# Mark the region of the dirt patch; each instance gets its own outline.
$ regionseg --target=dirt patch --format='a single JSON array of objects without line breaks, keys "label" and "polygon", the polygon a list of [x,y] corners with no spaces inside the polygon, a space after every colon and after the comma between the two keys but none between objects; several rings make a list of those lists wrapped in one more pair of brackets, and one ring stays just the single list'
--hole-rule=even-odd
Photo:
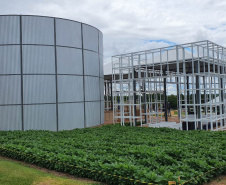
[{"label": "dirt patch", "polygon": [[216,178],[210,182],[208,183],[203,184],[205,185],[226,185],[226,174],[225,174],[223,175],[222,175]]}]

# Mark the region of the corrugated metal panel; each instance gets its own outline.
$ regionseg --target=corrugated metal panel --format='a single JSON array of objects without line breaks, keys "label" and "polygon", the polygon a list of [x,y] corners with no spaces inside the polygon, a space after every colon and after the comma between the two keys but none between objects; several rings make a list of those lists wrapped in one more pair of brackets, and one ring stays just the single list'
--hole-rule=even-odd
[{"label": "corrugated metal panel", "polygon": [[23,78],[23,84],[24,84],[23,88],[23,92],[24,104],[37,103],[55,103],[56,101],[56,90],[55,75],[24,75]]},{"label": "corrugated metal panel", "polygon": [[77,128],[84,128],[84,103],[66,103],[64,104],[59,104],[58,106],[59,124],[59,130],[69,130]]},{"label": "corrugated metal panel", "polygon": [[11,75],[9,76],[0,76],[0,104],[20,104],[21,102],[21,76],[19,75]]},{"label": "corrugated metal panel", "polygon": [[71,102],[80,101],[84,101],[83,92],[83,77],[81,76],[60,75],[59,75],[58,76],[58,102]]},{"label": "corrugated metal panel", "polygon": [[0,74],[19,74],[21,73],[20,62],[20,46],[0,46]]},{"label": "corrugated metal panel", "polygon": [[11,130],[22,130],[22,122],[21,115],[22,117],[21,108],[23,108],[19,105],[15,106],[0,106],[0,119],[1,117],[0,125],[0,130],[6,130],[4,131]]},{"label": "corrugated metal panel", "polygon": [[67,20],[60,19],[56,19],[56,44],[62,46],[67,46],[81,48],[82,45],[81,40],[81,23],[79,23]]},{"label": "corrugated metal panel", "polygon": [[85,75],[88,75],[99,76],[99,63],[98,54],[94,52],[86,51],[84,51],[84,65]]},{"label": "corrugated metal panel", "polygon": [[104,101],[101,101],[101,111],[100,109],[101,113],[101,124],[103,124],[105,120],[104,109]]},{"label": "corrugated metal panel", "polygon": [[104,100],[104,79],[102,78],[100,78],[100,87],[101,93],[100,91],[101,99],[102,100]]},{"label": "corrugated metal panel", "polygon": [[23,46],[23,73],[26,74],[50,74],[55,74],[55,58],[54,47],[50,46]]},{"label": "corrugated metal panel", "polygon": [[51,105],[46,104],[44,105],[24,105],[24,129],[27,130],[49,130],[56,131],[56,106],[55,104],[51,104]]},{"label": "corrugated metal panel", "polygon": [[83,41],[84,49],[86,49],[98,52],[98,30],[90,26],[83,24]]},{"label": "corrugated metal panel", "polygon": [[20,42],[20,20],[19,16],[0,16],[0,44],[19,44]]},{"label": "corrugated metal panel", "polygon": [[103,55],[103,35],[99,30],[99,53]]},{"label": "corrugated metal panel", "polygon": [[85,76],[85,95],[86,101],[95,101],[100,100],[100,96],[99,77],[91,77]]},{"label": "corrugated metal panel", "polygon": [[22,43],[25,44],[39,44],[54,45],[54,19],[52,18],[43,17],[27,16],[22,16]]},{"label": "corrugated metal panel", "polygon": [[100,59],[100,77],[102,77],[103,79],[104,75],[103,72],[104,74],[103,69],[103,56],[101,55],[99,55]]},{"label": "corrugated metal panel", "polygon": [[86,105],[85,109],[86,111],[86,126],[89,127],[93,126],[100,125],[100,102],[87,102],[85,103]]},{"label": "corrugated metal panel", "polygon": [[82,55],[82,50],[80,49],[69,48],[61,47],[57,47],[57,68],[58,74],[78,74],[82,75],[83,73]]}]

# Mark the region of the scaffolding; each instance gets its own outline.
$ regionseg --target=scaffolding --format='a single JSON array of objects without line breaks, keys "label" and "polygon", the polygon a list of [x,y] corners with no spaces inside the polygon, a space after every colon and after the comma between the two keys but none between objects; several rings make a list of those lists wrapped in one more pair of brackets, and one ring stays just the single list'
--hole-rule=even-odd
[{"label": "scaffolding", "polygon": [[112,104],[112,81],[110,80],[104,80],[104,95],[105,111],[113,110],[112,109],[113,107],[112,106],[113,102]]},{"label": "scaffolding", "polygon": [[226,102],[226,48],[209,41],[196,42],[149,50],[113,56],[112,59],[112,84],[113,114],[114,122],[120,122],[122,126],[127,122],[132,126],[148,124],[150,125],[162,123],[167,124],[168,120],[167,97],[167,85],[174,85],[177,98],[177,105],[179,121],[179,129],[188,130],[202,129],[209,130],[222,130],[225,126],[226,112],[225,111]]}]

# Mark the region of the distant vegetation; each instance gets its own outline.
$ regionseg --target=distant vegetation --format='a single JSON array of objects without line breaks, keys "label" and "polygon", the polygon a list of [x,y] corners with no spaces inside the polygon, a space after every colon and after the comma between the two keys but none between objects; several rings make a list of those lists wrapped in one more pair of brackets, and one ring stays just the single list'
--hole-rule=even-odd
[{"label": "distant vegetation", "polygon": [[52,131],[18,131],[0,132],[0,152],[2,155],[36,164],[43,167],[69,173],[77,176],[86,177],[111,184],[133,184],[135,181],[137,185],[141,182],[156,183],[160,185],[166,184],[170,181],[174,181],[182,183],[190,179],[195,178],[187,183],[193,185],[208,181],[214,177],[226,171],[226,132],[210,132],[201,130],[191,131],[182,131],[165,128],[122,127],[118,125],[112,125],[95,128],[77,129],[70,131],[50,132]]}]

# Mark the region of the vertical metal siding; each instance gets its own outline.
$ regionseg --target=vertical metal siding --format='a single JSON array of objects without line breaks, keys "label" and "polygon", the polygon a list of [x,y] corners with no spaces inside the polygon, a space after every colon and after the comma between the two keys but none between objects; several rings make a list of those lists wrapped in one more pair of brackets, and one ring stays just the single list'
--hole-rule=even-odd
[{"label": "vertical metal siding", "polygon": [[104,78],[103,69],[103,56],[101,55],[99,55],[100,61],[100,77]]},{"label": "vertical metal siding", "polygon": [[18,105],[14,106],[0,106],[0,120],[1,118],[0,126],[0,130],[8,131],[9,130],[20,130],[22,129],[21,116],[21,105]]},{"label": "vertical metal siding", "polygon": [[80,48],[81,48],[81,23],[79,23],[67,20],[60,19],[56,19],[56,45],[65,46]]},{"label": "vertical metal siding", "polygon": [[105,120],[104,117],[104,101],[101,101],[101,110],[100,108],[101,114],[101,124],[103,124]]},{"label": "vertical metal siding", "polygon": [[6,76],[0,76],[0,105],[5,104],[21,104],[21,86],[20,75],[8,75]]},{"label": "vertical metal siding", "polygon": [[55,76],[53,75],[23,75],[23,92],[24,104],[41,103],[56,103],[56,95]]},{"label": "vertical metal siding", "polygon": [[83,81],[83,77],[81,76],[62,75],[58,75],[58,102],[70,102],[83,101]]},{"label": "vertical metal siding", "polygon": [[27,130],[47,130],[56,131],[56,106],[53,104],[47,104],[43,105],[24,105],[24,129]]},{"label": "vertical metal siding", "polygon": [[84,51],[84,63],[85,71],[85,75],[88,75],[99,76],[99,63],[98,54],[94,52],[86,51]]},{"label": "vertical metal siding", "polygon": [[23,74],[55,74],[55,60],[54,47],[52,46],[23,46]]},{"label": "vertical metal siding", "polygon": [[100,96],[99,83],[99,77],[93,77],[85,76],[85,93],[86,101],[96,101],[100,100]]},{"label": "vertical metal siding", "polygon": [[103,35],[99,30],[99,52],[102,56],[103,54]]},{"label": "vertical metal siding", "polygon": [[[90,26],[72,21],[48,17],[28,16],[0,16],[0,44],[21,44],[23,45],[0,46],[0,66],[0,130],[22,130],[22,124],[25,130],[33,129],[36,130],[50,130],[57,131],[56,98],[60,102],[58,111],[59,130],[65,130],[77,128],[83,128],[85,120],[87,119],[87,126],[92,126],[99,125],[103,120],[104,111],[103,106],[103,102],[99,100],[104,98],[100,91],[103,79],[99,78],[103,76],[103,37],[101,32]],[[85,89],[85,93],[83,87],[83,75],[84,75]],[[22,98],[24,106],[24,113],[22,113]],[[54,33],[54,19],[56,23],[56,29]],[[58,92],[56,85],[56,75],[57,76]],[[80,102],[78,103],[65,103],[67,102]],[[53,42],[56,35],[56,43]],[[83,73],[83,62],[84,64],[84,74]],[[14,106],[9,104],[19,104]],[[92,102],[83,102],[85,100]],[[81,54],[84,53],[84,58]],[[99,56],[98,51],[101,55]]]},{"label": "vertical metal siding", "polygon": [[82,50],[80,49],[69,48],[63,47],[57,47],[57,66],[58,66],[57,70],[58,74],[77,74],[81,75],[83,74],[82,57]]},{"label": "vertical metal siding", "polygon": [[20,42],[20,25],[19,16],[0,16],[0,44],[19,44]]},{"label": "vertical metal siding", "polygon": [[102,102],[104,99],[104,79],[102,78],[100,78],[100,88],[101,92],[100,93]]},{"label": "vertical metal siding", "polygon": [[83,39],[84,49],[86,49],[98,52],[98,30],[90,26],[83,24]]},{"label": "vertical metal siding", "polygon": [[0,46],[0,74],[20,74],[21,69],[20,64],[20,46],[16,46],[10,45],[12,46]]},{"label": "vertical metal siding", "polygon": [[84,128],[84,124],[81,123],[84,123],[84,103],[63,103],[65,104],[60,104],[58,105],[59,115],[59,130],[70,130],[76,128]]},{"label": "vertical metal siding", "polygon": [[25,44],[37,44],[54,45],[54,19],[52,18],[43,17],[27,16],[22,16],[22,31],[23,29],[22,38],[22,43]]},{"label": "vertical metal siding", "polygon": [[100,102],[86,102],[86,119],[87,127],[95,126],[100,124]]}]

